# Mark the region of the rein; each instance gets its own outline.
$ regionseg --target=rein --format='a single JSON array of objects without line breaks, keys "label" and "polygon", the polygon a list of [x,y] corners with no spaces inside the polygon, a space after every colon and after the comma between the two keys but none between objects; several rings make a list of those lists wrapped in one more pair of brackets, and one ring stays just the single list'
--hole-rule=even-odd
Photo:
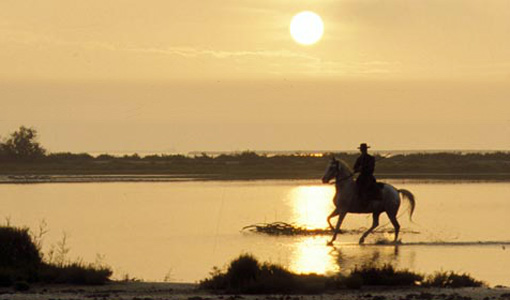
[{"label": "rein", "polygon": [[336,182],[340,182],[348,179],[354,176],[354,174],[351,174],[351,175],[341,178],[336,177],[338,178],[336,178]]},{"label": "rein", "polygon": [[353,173],[349,175],[344,177],[340,177],[340,170],[338,165],[337,163],[335,170],[336,168],[335,182],[331,184],[337,184],[348,179],[353,177],[356,173],[357,172],[353,172]]},{"label": "rein", "polygon": [[337,176],[334,178],[336,179],[335,183],[337,183],[348,179],[354,176],[355,174],[356,173],[352,173],[352,174],[345,177],[340,178]]}]

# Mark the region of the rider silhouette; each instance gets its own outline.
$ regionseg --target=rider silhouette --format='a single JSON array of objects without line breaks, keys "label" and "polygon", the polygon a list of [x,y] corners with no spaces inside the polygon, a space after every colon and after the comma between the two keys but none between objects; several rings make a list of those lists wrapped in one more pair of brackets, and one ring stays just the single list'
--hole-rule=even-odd
[{"label": "rider silhouette", "polygon": [[359,147],[361,154],[357,159],[354,166],[354,171],[360,173],[356,181],[357,188],[358,192],[358,198],[364,205],[370,200],[377,200],[379,197],[379,191],[376,184],[376,180],[373,174],[375,167],[375,158],[368,154],[368,148],[370,148],[366,143],[362,143]]}]

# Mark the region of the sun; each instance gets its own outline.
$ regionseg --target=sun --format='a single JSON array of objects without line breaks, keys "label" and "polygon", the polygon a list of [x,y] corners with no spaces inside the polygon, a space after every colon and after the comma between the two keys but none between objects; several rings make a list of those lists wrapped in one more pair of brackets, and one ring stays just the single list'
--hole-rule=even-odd
[{"label": "sun", "polygon": [[323,34],[324,30],[324,25],[322,20],[320,16],[313,12],[309,11],[304,11],[295,15],[292,19],[290,25],[290,33],[293,39],[298,43],[304,45],[311,45],[315,43],[320,40]]}]

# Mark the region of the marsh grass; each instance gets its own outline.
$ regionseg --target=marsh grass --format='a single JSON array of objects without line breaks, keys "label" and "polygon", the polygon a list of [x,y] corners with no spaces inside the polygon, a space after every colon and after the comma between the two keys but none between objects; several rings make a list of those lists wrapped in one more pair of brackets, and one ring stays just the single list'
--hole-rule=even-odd
[{"label": "marsh grass", "polygon": [[37,247],[33,242],[27,228],[4,227],[0,227],[0,286],[11,286],[17,281],[25,280],[26,281],[35,281],[37,278],[37,271],[42,262],[41,256]]},{"label": "marsh grass", "polygon": [[372,266],[368,265],[369,266],[363,266],[359,268],[355,268],[351,273],[350,276],[359,276],[362,280],[364,285],[383,286],[411,286],[415,285],[423,280],[424,276],[407,270],[396,270],[393,266],[389,265],[385,265],[381,267]]},{"label": "marsh grass", "polygon": [[305,275],[301,275],[295,274],[278,265],[266,263],[260,264],[251,254],[244,254],[232,261],[228,267],[226,272],[222,272],[219,268],[214,268],[209,277],[200,282],[200,288],[229,293],[262,294],[281,293],[291,293],[310,294],[319,293],[325,290],[329,280],[327,277],[313,274]]},{"label": "marsh grass", "polygon": [[209,277],[200,282],[200,288],[224,293],[265,294],[283,293],[288,294],[315,294],[344,289],[359,289],[365,286],[405,287],[409,286],[442,287],[469,287],[482,286],[483,283],[466,274],[459,275],[453,272],[441,272],[427,277],[423,275],[406,270],[398,270],[390,265],[378,266],[367,266],[357,267],[347,275],[328,276],[313,274],[299,274],[293,273],[278,265],[266,263],[260,263],[256,258],[249,254],[244,254],[231,261],[225,272],[215,266]]},{"label": "marsh grass", "polygon": [[477,280],[467,273],[459,274],[451,271],[447,272],[441,271],[443,272],[437,272],[432,275],[428,276],[424,282],[423,281],[423,286],[432,287],[439,287],[443,288],[448,287],[448,288],[471,287],[476,287],[485,286],[486,284],[482,281]]},{"label": "marsh grass", "polygon": [[81,262],[67,262],[64,257],[56,261],[44,261],[41,250],[41,236],[35,238],[31,235],[28,228],[22,228],[7,226],[0,226],[0,286],[12,286],[20,282],[63,283],[93,285],[106,283],[112,274],[111,270],[105,266],[90,264],[85,264]]},{"label": "marsh grass", "polygon": [[59,284],[63,283],[83,285],[100,285],[106,283],[112,274],[112,270],[106,267],[102,267],[91,264],[86,264],[79,262],[72,263],[69,263],[62,265],[43,264],[39,270],[39,281],[47,283],[55,283]]}]

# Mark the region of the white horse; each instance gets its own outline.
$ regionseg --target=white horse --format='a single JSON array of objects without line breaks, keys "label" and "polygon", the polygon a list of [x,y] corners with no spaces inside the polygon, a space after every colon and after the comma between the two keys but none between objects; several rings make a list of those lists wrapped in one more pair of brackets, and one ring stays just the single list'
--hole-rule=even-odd
[{"label": "white horse", "polygon": [[[347,213],[372,213],[373,219],[372,225],[360,238],[359,243],[362,244],[367,236],[379,225],[379,217],[382,212],[386,212],[388,217],[395,229],[395,235],[394,242],[397,242],[400,226],[397,220],[397,213],[401,203],[400,194],[410,202],[410,208],[409,217],[411,218],[415,208],[415,199],[413,194],[407,190],[403,189],[397,189],[391,185],[384,183],[381,192],[382,196],[382,200],[372,200],[364,204],[358,200],[357,186],[353,178],[354,173],[350,169],[344,162],[333,158],[330,163],[322,179],[322,183],[328,183],[331,179],[335,178],[336,193],[334,198],[335,210],[328,216],[327,220],[329,225],[334,231],[332,239],[327,245],[332,245],[338,234],[342,223]],[[331,223],[330,219],[338,215],[338,220],[334,229]]]}]

